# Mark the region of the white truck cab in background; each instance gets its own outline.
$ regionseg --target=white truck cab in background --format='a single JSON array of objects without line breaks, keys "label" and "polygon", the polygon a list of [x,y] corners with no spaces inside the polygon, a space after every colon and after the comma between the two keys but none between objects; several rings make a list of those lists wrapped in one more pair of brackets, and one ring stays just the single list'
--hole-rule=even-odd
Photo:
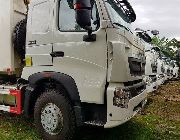
[{"label": "white truck cab in background", "polygon": [[147,49],[145,52],[146,59],[145,74],[145,80],[147,84],[146,87],[148,93],[151,92],[155,91],[157,88],[157,75],[156,77],[157,73],[157,58],[155,50],[151,48],[152,49]]},{"label": "white truck cab in background", "polygon": [[164,64],[165,72],[165,79],[166,81],[172,79],[173,75],[173,68],[170,63],[171,60],[169,58],[165,57],[163,57],[164,62],[165,66]]},{"label": "white truck cab in background", "polygon": [[164,83],[166,79],[165,78],[165,72],[164,74],[165,70],[164,64],[165,65],[163,60],[159,57],[157,60],[157,84],[158,86],[163,84]]},{"label": "white truck cab in background", "polygon": [[152,39],[147,32],[142,29],[138,28],[135,29],[137,36],[138,36],[142,39],[145,47],[145,55],[146,59],[145,66],[145,73],[144,78],[143,78],[146,83],[146,87],[147,93],[153,92],[153,91],[157,89],[157,82],[156,84],[157,78],[157,63],[158,55],[151,43],[152,41]]},{"label": "white truck cab in background", "polygon": [[157,73],[156,78],[157,76],[157,83],[156,81],[157,85],[158,86],[162,85],[165,81],[165,73],[164,75],[165,70],[164,66],[164,62],[162,58],[162,54],[161,50],[157,47],[152,48],[156,51],[155,53],[157,60]]}]

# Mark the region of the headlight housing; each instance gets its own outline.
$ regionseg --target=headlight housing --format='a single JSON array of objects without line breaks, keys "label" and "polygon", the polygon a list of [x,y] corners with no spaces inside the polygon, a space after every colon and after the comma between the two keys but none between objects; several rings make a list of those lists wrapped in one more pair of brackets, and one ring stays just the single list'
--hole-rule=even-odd
[{"label": "headlight housing", "polygon": [[125,89],[116,88],[116,90],[114,92],[113,105],[119,107],[124,108],[128,108],[128,104],[130,99],[131,99],[131,93],[128,91],[123,90]]}]

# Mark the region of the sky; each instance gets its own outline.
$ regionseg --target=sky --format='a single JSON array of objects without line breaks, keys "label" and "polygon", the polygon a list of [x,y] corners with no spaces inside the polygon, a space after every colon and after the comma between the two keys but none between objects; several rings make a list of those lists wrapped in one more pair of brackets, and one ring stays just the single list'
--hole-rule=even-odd
[{"label": "sky", "polygon": [[180,39],[180,0],[129,0],[135,11],[137,16],[137,20],[133,23],[133,27],[136,28],[141,28],[147,30],[151,30],[155,29],[159,31],[160,33],[160,37],[177,38],[179,41]]}]

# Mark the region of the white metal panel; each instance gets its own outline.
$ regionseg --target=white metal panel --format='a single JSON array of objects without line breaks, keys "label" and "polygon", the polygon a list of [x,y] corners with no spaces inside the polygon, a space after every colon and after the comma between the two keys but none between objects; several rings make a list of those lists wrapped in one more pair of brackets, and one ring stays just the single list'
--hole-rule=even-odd
[{"label": "white metal panel", "polygon": [[52,45],[50,44],[46,44],[48,45],[41,45],[37,46],[29,47],[26,48],[26,56],[28,56],[32,57],[33,66],[48,65],[52,65],[52,57],[50,56],[50,52],[52,52]]},{"label": "white metal panel", "polygon": [[15,64],[17,68],[21,64],[15,63],[17,57],[14,54],[14,50],[12,40],[12,34],[15,26],[21,19],[25,18],[25,10],[26,8],[23,2],[23,0],[0,0],[0,72],[4,71],[5,69],[9,68],[13,70],[15,69]]},{"label": "white metal panel", "polygon": [[[52,65],[52,58],[50,54],[52,52],[53,32],[53,28],[52,30],[53,24],[53,19],[54,19],[53,15],[54,5],[54,1],[50,0],[36,0],[32,1],[30,5],[29,4],[28,18],[26,42],[26,56],[28,56],[32,57],[33,62],[33,66],[43,66]],[[33,42],[35,43],[30,43]]]},{"label": "white metal panel", "polygon": [[11,25],[11,10],[12,4],[11,0],[0,0],[0,71],[3,71],[3,69],[8,67],[12,67],[11,54],[12,50],[11,49],[11,27],[10,29]]},{"label": "white metal panel", "polygon": [[0,110],[3,111],[10,112],[10,106],[0,105]]}]

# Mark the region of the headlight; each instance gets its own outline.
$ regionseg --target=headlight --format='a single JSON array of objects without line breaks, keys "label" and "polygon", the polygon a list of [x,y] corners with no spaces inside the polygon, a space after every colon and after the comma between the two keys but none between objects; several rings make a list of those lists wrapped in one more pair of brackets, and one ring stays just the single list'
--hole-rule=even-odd
[{"label": "headlight", "polygon": [[122,89],[118,88],[117,88],[114,93],[113,104],[115,106],[123,108],[128,108],[128,104],[130,99],[131,99],[131,93]]}]

